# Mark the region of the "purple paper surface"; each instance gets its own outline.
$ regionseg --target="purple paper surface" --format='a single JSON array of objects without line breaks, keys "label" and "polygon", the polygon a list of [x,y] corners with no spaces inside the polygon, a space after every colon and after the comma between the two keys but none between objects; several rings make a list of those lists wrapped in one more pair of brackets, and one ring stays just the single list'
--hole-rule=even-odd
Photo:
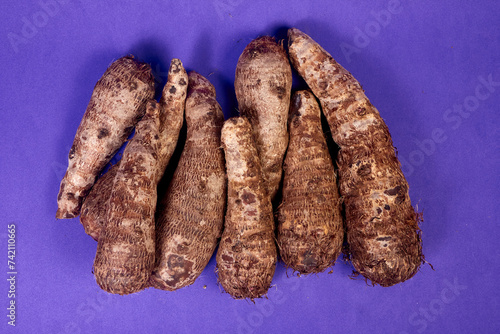
[{"label": "purple paper surface", "polygon": [[[358,1],[244,1],[240,0],[178,1],[112,1],[44,0],[0,3],[0,61],[1,67],[0,98],[0,333],[11,333],[367,333],[500,333],[499,294],[495,278],[499,273],[499,218],[494,210],[498,202],[500,73],[500,2],[491,1],[400,1],[394,0]],[[214,85],[226,118],[237,114],[233,83],[236,63],[244,47],[256,36],[268,34],[283,40],[288,27],[298,27],[322,45],[332,56],[358,79],[388,125],[410,186],[411,202],[423,212],[423,252],[435,270],[425,264],[412,280],[387,288],[368,286],[361,278],[349,279],[353,267],[339,258],[332,272],[297,278],[279,262],[268,298],[254,301],[234,300],[217,285],[214,257],[194,285],[172,292],[150,289],[128,296],[109,295],[98,288],[91,270],[97,243],[86,235],[78,219],[55,221],[56,199],[71,143],[96,83],[111,62],[128,53],[151,64],[161,90],[171,58],[180,58],[186,67],[207,76]],[[8,259],[9,229],[15,224],[15,257]],[[15,326],[9,325],[10,305],[15,300]],[[297,79],[293,89],[304,87],[304,83]]]}]

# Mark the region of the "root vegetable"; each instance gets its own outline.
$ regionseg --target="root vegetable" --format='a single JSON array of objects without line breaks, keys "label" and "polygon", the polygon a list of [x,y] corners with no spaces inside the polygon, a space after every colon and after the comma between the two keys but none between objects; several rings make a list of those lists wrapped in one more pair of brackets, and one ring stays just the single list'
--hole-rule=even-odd
[{"label": "root vegetable", "polygon": [[99,235],[97,252],[94,264],[94,273],[98,284],[106,291],[118,294],[127,294],[139,291],[146,288],[154,265],[155,255],[155,213],[157,201],[157,186],[174,149],[183,119],[184,104],[187,88],[187,75],[179,60],[174,59],[171,65],[166,89],[173,95],[166,95],[160,104],[153,100],[149,101],[146,114],[136,127],[136,133],[125,149],[113,182],[113,187],[109,200],[105,223]]},{"label": "root vegetable", "polygon": [[340,208],[341,204],[339,199],[334,168],[322,129],[320,108],[313,94],[307,91],[299,91],[293,95],[289,122],[290,140],[284,164],[284,176],[282,196],[282,202],[278,209],[278,246],[281,257],[285,264],[301,274],[318,273],[333,265],[342,249],[343,235],[343,224]]},{"label": "root vegetable", "polygon": [[408,184],[403,174],[387,127],[376,108],[371,104],[357,80],[341,66],[320,46],[308,36],[297,29],[288,30],[290,59],[293,65],[319,99],[331,130],[334,141],[341,147],[338,158],[340,193],[344,200],[345,207],[347,234],[351,259],[355,269],[373,283],[383,286],[390,286],[411,278],[417,271],[423,259],[421,248],[420,230],[418,225],[419,217],[411,205]]},{"label": "root vegetable", "polygon": [[73,218],[79,215],[82,202],[94,183],[98,175],[127,138],[136,123],[144,114],[147,100],[154,97],[154,78],[149,65],[137,61],[130,56],[118,59],[108,68],[96,85],[86,111],[80,124],[69,153],[69,165],[65,175],[61,182],[58,198],[58,209],[55,218]]},{"label": "root vegetable", "polygon": [[[156,178],[160,179],[175,149],[179,135],[180,129],[182,127],[188,80],[187,73],[183,67],[182,62],[178,59],[172,59],[170,67],[167,82],[163,89],[162,96],[159,103],[160,113],[160,130],[161,143],[158,153],[158,160],[159,164],[157,170],[159,174]],[[113,185],[114,178],[118,169],[118,162],[105,174],[98,180],[83,203],[80,220],[85,229],[86,233],[98,240],[99,233],[106,220],[106,215],[108,207],[108,203]]]},{"label": "root vegetable", "polygon": [[274,237],[274,221],[271,202],[262,176],[262,172],[256,146],[252,134],[251,125],[246,118],[239,117],[226,120],[222,129],[221,139],[225,153],[228,184],[228,199],[224,230],[216,257],[219,282],[227,293],[236,299],[249,298],[253,300],[266,294],[271,284],[277,259],[277,252]]},{"label": "root vegetable", "polygon": [[151,272],[154,261],[155,240],[154,217],[156,205],[156,190],[157,158],[159,135],[159,108],[153,99],[148,105],[146,114],[136,127],[136,133],[125,149],[122,159],[113,183],[113,187],[109,201],[105,224],[99,235],[97,251],[94,263],[94,273],[97,282],[102,289],[108,292],[122,295],[137,292],[144,289]]},{"label": "root vegetable", "polygon": [[216,99],[215,89],[207,79],[195,72],[190,72],[186,107],[187,139],[177,167],[165,196],[159,205],[157,223],[156,262],[149,284],[156,288],[172,291],[194,283],[208,263],[214,251],[223,226],[226,193],[225,164],[220,141],[220,134],[224,116]]},{"label": "root vegetable", "polygon": [[283,159],[288,144],[287,121],[290,100],[292,80],[291,68],[286,53],[281,45],[278,45],[273,37],[265,36],[254,40],[245,48],[238,61],[235,76],[235,90],[240,114],[248,118],[252,126],[261,163],[263,174],[271,200],[275,197],[281,181]]}]

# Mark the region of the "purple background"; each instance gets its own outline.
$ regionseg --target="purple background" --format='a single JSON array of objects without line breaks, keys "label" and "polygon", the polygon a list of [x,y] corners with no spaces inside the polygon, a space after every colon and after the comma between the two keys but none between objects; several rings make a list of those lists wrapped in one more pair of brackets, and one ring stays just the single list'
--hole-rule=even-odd
[{"label": "purple background", "polygon": [[[190,333],[330,333],[359,332],[394,333],[494,333],[500,331],[498,283],[495,278],[499,272],[499,215],[494,211],[498,198],[500,71],[500,3],[493,1],[420,1],[400,3],[393,0],[361,1],[245,1],[241,0],[177,1],[122,1],[91,3],[78,0],[3,2],[0,6],[0,63],[2,67],[0,86],[0,216],[0,333],[97,333],[101,332]],[[426,264],[413,279],[390,288],[369,287],[362,279],[350,280],[351,265],[338,260],[333,272],[299,278],[288,277],[280,262],[268,298],[251,302],[234,300],[217,286],[213,259],[194,285],[172,293],[151,289],[129,296],[108,295],[98,288],[91,271],[97,243],[85,234],[78,219],[55,221],[56,197],[67,162],[68,151],[95,84],[112,60],[130,53],[152,65],[162,86],[171,57],[179,57],[188,69],[210,77],[226,116],[235,114],[234,71],[240,53],[253,38],[267,33],[283,39],[287,27],[298,27],[317,41],[356,77],[389,126],[410,186],[412,202],[424,211],[423,250],[434,271]],[[17,225],[17,327],[7,326],[7,224]],[[486,87],[482,82],[489,78],[495,85]]]}]

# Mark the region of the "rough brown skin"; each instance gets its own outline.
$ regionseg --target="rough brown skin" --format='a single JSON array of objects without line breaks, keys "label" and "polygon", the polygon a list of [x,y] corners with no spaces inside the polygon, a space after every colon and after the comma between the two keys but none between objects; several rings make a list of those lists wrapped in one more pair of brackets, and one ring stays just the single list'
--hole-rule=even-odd
[{"label": "rough brown skin", "polygon": [[98,179],[83,202],[80,217],[80,221],[84,228],[85,232],[97,241],[101,230],[106,220],[106,217],[108,205],[107,204],[110,197],[113,186],[113,182],[117,172],[119,164],[119,162],[111,167],[108,171]]},{"label": "rough brown skin", "polygon": [[376,108],[370,103],[359,83],[322,48],[308,36],[297,29],[293,28],[288,30],[290,59],[293,65],[319,99],[324,113],[328,121],[333,138],[340,148],[338,159],[340,193],[345,202],[346,226],[351,260],[356,270],[375,284],[390,286],[411,278],[418,270],[423,259],[421,247],[420,230],[418,224],[420,218],[411,205],[408,184],[403,174],[387,127]]},{"label": "rough brown skin", "polygon": [[320,108],[313,94],[307,91],[299,91],[294,94],[291,105],[289,126],[290,140],[284,164],[284,177],[282,195],[282,202],[278,209],[278,246],[281,257],[285,264],[301,274],[319,273],[332,266],[341,252],[344,232],[342,217],[340,211],[341,205],[338,192],[334,167],[331,159],[326,140],[322,132]]},{"label": "rough brown skin", "polygon": [[146,114],[136,127],[136,133],[125,149],[113,183],[113,187],[109,200],[105,223],[99,235],[96,257],[94,263],[94,274],[100,287],[106,291],[121,295],[137,292],[148,286],[149,278],[153,269],[155,257],[155,215],[157,200],[157,186],[173,151],[182,122],[187,85],[187,75],[179,60],[173,60],[171,65],[166,89],[175,96],[165,97],[168,108],[162,102],[148,101]]},{"label": "rough brown skin", "polygon": [[135,60],[130,56],[126,56],[113,62],[95,86],[92,96],[78,129],[69,153],[69,164],[65,175],[61,182],[58,198],[58,209],[56,215],[57,219],[73,218],[79,215],[83,199],[85,198],[99,174],[128,137],[137,121],[144,115],[146,102],[154,96],[154,78],[149,65]]},{"label": "rough brown skin", "polygon": [[216,99],[215,89],[207,79],[195,72],[190,72],[186,108],[187,138],[182,154],[168,189],[158,208],[156,243],[156,262],[149,284],[155,288],[172,291],[192,284],[203,271],[213,254],[222,230],[224,215],[226,193],[225,164],[220,141],[220,132],[225,118]]},{"label": "rough brown skin", "polygon": [[221,139],[225,154],[228,183],[228,199],[224,230],[216,257],[218,277],[220,283],[226,292],[236,299],[248,298],[252,300],[266,294],[271,284],[275,269],[277,258],[277,252],[274,237],[274,221],[271,200],[266,190],[256,146],[252,134],[251,125],[247,119],[242,117],[236,117],[226,121],[222,129]]},{"label": "rough brown skin", "polygon": [[275,197],[278,190],[282,174],[282,165],[288,142],[287,122],[291,92],[292,78],[291,68],[286,53],[281,45],[276,44],[274,37],[264,36],[254,40],[246,46],[238,61],[235,76],[235,89],[240,115],[247,117],[252,125],[254,135],[261,162],[263,174],[271,199]]},{"label": "rough brown skin", "polygon": [[94,263],[94,274],[97,282],[102,289],[108,292],[122,295],[137,292],[144,288],[149,278],[154,262],[155,239],[154,216],[156,205],[156,193],[157,157],[159,137],[159,109],[155,101],[151,100],[148,105],[146,114],[136,127],[136,133],[125,149],[120,165],[114,180],[113,187],[109,201],[105,224],[99,235],[97,251]]},{"label": "rough brown skin", "polygon": [[[180,128],[182,127],[187,88],[188,81],[188,77],[180,59],[172,59],[170,67],[167,82],[163,89],[162,96],[160,100],[159,107],[161,112],[160,117],[160,136],[162,139],[158,154],[159,164],[158,169],[160,179],[175,149],[179,135]],[[85,229],[86,233],[98,240],[99,233],[106,220],[106,214],[108,207],[108,202],[111,192],[115,175],[118,168],[118,164],[111,167],[109,171],[100,178],[93,187],[83,204],[80,220]]]}]

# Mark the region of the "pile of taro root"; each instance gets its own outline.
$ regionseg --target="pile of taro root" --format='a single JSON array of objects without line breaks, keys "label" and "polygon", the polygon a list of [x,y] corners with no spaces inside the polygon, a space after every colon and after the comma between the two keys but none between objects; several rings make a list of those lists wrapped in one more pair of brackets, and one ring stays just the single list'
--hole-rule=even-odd
[{"label": "pile of taro root", "polygon": [[[411,205],[408,184],[403,174],[387,127],[376,108],[368,100],[358,81],[310,37],[297,29],[288,30],[288,47],[268,36],[256,38],[245,47],[237,63],[234,86],[240,115],[225,120],[213,85],[203,76],[193,71],[188,74],[179,58],[171,61],[167,80],[159,100],[154,100],[155,82],[150,66],[128,55],[112,63],[97,83],[70,150],[68,168],[61,182],[56,217],[60,219],[79,217],[86,232],[98,242],[93,270],[98,286],[111,293],[128,294],[150,287],[172,291],[192,284],[206,267],[217,247],[216,272],[220,286],[233,297],[255,299],[266,295],[272,281],[279,255],[286,266],[299,274],[320,273],[333,266],[342,250],[357,272],[375,285],[390,286],[411,278],[423,262],[419,224],[421,217]],[[292,66],[307,84],[309,89],[292,92]],[[101,176],[103,171],[135,128],[135,134],[127,143],[120,160]],[[165,173],[176,148],[182,150],[173,173]],[[333,141],[339,148],[333,159],[327,141]],[[158,192],[161,180],[169,179],[167,191]],[[183,123],[187,128],[185,142],[178,141]],[[323,132],[321,120],[323,114],[330,130]]]}]

